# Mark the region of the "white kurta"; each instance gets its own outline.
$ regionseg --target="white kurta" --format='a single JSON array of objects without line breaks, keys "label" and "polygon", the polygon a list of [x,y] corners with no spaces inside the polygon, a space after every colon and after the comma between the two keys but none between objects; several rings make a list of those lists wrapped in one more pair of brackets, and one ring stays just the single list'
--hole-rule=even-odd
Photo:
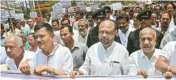
[{"label": "white kurta", "polygon": [[25,51],[24,54],[24,56],[20,63],[18,67],[16,65],[14,59],[12,59],[8,57],[6,61],[7,66],[9,69],[10,70],[16,71],[20,71],[19,67],[21,64],[23,62],[27,60],[31,60],[35,55],[35,53],[30,51]]},{"label": "white kurta", "polygon": [[57,47],[58,48],[53,51],[52,52],[49,56],[44,55],[44,54],[41,49],[39,49],[36,51],[36,55],[35,58],[30,61],[29,62],[30,65],[32,69],[37,66],[42,65],[47,65],[53,68],[58,70],[62,70],[67,74],[69,74],[73,69],[73,60],[72,55],[69,49],[65,47],[55,43],[55,45],[59,46]]},{"label": "white kurta", "polygon": [[139,50],[138,50],[132,53],[128,59],[129,59],[128,62],[128,72],[129,70],[128,74],[131,75],[137,75],[137,72],[140,70],[145,70],[148,74],[149,75],[158,75],[162,73],[160,72],[157,70],[156,71],[155,65],[158,58],[159,54],[161,50],[157,49],[155,49],[155,51],[152,56],[150,60],[148,58],[143,52],[141,49]]},{"label": "white kurta", "polygon": [[113,41],[112,45],[106,50],[104,48],[101,42],[99,42],[90,47],[87,52],[85,61],[81,67],[80,66],[79,71],[81,71],[85,74],[83,75],[119,75],[128,73],[126,72],[127,70],[125,66],[124,65],[126,64],[128,57],[129,54],[125,47],[118,43],[114,41]]},{"label": "white kurta", "polygon": [[169,60],[169,64],[173,66],[176,66],[176,41],[170,41],[172,42],[168,42],[163,48],[161,52],[160,56],[163,56],[168,59],[166,60]]}]

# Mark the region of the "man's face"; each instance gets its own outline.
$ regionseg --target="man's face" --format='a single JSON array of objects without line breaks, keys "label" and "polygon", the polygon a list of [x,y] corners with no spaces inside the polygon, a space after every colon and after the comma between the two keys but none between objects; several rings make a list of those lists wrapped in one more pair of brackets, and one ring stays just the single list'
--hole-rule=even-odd
[{"label": "man's face", "polygon": [[32,19],[29,19],[28,22],[28,24],[30,28],[34,27],[34,23]]},{"label": "man's face", "polygon": [[17,23],[16,24],[16,28],[20,28],[19,29],[21,28],[21,24],[19,22]]},{"label": "man's face", "polygon": [[69,24],[69,20],[64,20],[62,24],[63,25]]},{"label": "man's face", "polygon": [[48,49],[48,45],[51,45],[53,42],[53,35],[49,32],[45,29],[47,28],[42,28],[38,30],[35,34],[35,40],[36,40],[39,47],[39,48],[43,50]]},{"label": "man's face", "polygon": [[162,14],[160,21],[162,27],[168,28],[171,20],[168,14],[167,13],[163,13],[165,14]]},{"label": "man's face", "polygon": [[152,33],[146,30],[147,31],[143,31],[142,35],[140,37],[140,46],[144,53],[149,53],[153,51],[155,49],[156,39],[154,36],[153,34],[152,36]]},{"label": "man's face", "polygon": [[106,12],[106,19],[110,19],[111,13],[112,12],[108,10],[104,11]]},{"label": "man's face", "polygon": [[70,42],[70,41],[72,38],[73,34],[68,31],[70,30],[66,27],[62,29],[60,35],[61,35],[61,39],[65,42],[64,43]]},{"label": "man's face", "polygon": [[87,29],[88,25],[87,27],[86,22],[82,21],[79,21],[78,24],[79,31],[80,35],[85,36],[87,33]]},{"label": "man's face", "polygon": [[170,4],[168,5],[167,6],[167,10],[171,15],[173,11],[174,10],[172,5]]},{"label": "man's face", "polygon": [[98,15],[95,20],[96,24],[98,24],[98,25],[105,19],[103,15]]},{"label": "man's face", "polygon": [[28,38],[29,45],[31,46],[36,44],[36,42],[33,36],[31,35],[29,35]]},{"label": "man's face", "polygon": [[157,18],[157,15],[156,14],[152,14],[151,19],[152,19],[151,24],[152,22],[153,26]]},{"label": "man's face", "polygon": [[118,21],[118,25],[121,31],[127,31],[129,27],[129,23],[124,17],[123,19],[119,19]]},{"label": "man's face", "polygon": [[99,39],[102,44],[106,46],[112,45],[111,44],[114,40],[116,32],[115,27],[115,25],[111,22],[107,21],[109,22],[104,22],[100,24],[99,29]]},{"label": "man's face", "polygon": [[57,22],[52,22],[52,27],[54,31],[55,31],[59,30],[59,24],[58,26]]},{"label": "man's face", "polygon": [[151,26],[150,22],[151,24],[151,20],[148,18],[141,18],[143,19],[139,19],[139,20],[141,27],[140,25],[141,28],[150,27]]},{"label": "man's face", "polygon": [[5,43],[5,47],[6,53],[8,57],[13,59],[17,59],[22,55],[23,47],[24,46],[19,46],[21,45],[17,44],[17,41],[13,38],[10,38],[6,39]]}]

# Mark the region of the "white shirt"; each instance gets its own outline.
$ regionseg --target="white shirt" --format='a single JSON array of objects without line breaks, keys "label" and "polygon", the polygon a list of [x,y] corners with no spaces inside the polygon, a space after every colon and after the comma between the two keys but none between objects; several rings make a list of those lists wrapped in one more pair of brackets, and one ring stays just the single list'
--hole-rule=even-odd
[{"label": "white shirt", "polygon": [[106,49],[108,50],[105,50],[102,43],[100,42],[97,43],[91,46],[88,50],[86,54],[86,56],[85,60],[83,64],[79,69],[80,72],[81,70],[84,74],[85,75],[119,75],[128,73],[126,72],[127,70],[125,66],[124,65],[126,64],[127,60],[129,54],[125,47],[118,43],[114,41],[113,41],[112,45],[108,48]]},{"label": "white shirt", "polygon": [[159,54],[161,50],[157,49],[155,49],[155,51],[152,56],[150,60],[148,58],[143,52],[141,49],[139,50],[138,50],[132,53],[128,59],[128,72],[129,70],[128,74],[131,75],[137,75],[137,72],[140,70],[145,70],[148,74],[149,75],[154,75],[158,74],[158,75],[162,73],[160,72],[157,70],[156,71],[155,64],[158,58]]},{"label": "white shirt", "polygon": [[166,60],[168,60],[170,65],[172,65],[176,66],[176,41],[170,41],[172,42],[168,42],[162,49],[160,56],[164,56],[164,57],[168,59]]},{"label": "white shirt", "polygon": [[54,45],[58,46],[57,47],[55,50],[53,50],[51,54],[47,56],[43,53],[41,49],[38,49],[35,54],[36,54],[35,58],[34,58],[30,61],[29,62],[30,65],[32,69],[37,66],[42,65],[47,65],[55,69],[62,70],[67,74],[69,74],[73,69],[73,59],[71,53],[69,49],[65,47],[60,45],[60,44],[55,43]]},{"label": "white shirt", "polygon": [[[174,24],[170,23],[168,28],[166,32],[163,34],[165,35],[173,31],[176,27]],[[161,31],[162,33],[161,29],[161,25],[160,23],[158,28],[154,28],[157,30]]]},{"label": "white shirt", "polygon": [[130,27],[129,28],[126,33],[123,33],[119,28],[119,32],[118,30],[120,39],[122,46],[123,44],[126,48],[127,46],[128,41],[128,37],[130,33],[130,32],[134,31],[134,29]]},{"label": "white shirt", "polygon": [[62,45],[64,44],[62,40],[60,35],[60,31],[54,31],[54,42],[55,42]]},{"label": "white shirt", "polygon": [[[84,38],[80,34],[78,34],[77,42],[80,42],[84,44],[87,44],[88,33],[89,34],[90,28],[88,28],[86,36]],[[79,32],[78,33],[79,33]]]},{"label": "white shirt", "polygon": [[25,51],[24,54],[23,58],[20,63],[18,67],[16,65],[14,59],[12,59],[8,57],[7,58],[6,63],[10,71],[11,70],[16,71],[20,71],[19,67],[23,61],[27,60],[31,60],[35,55],[35,53],[30,51]]}]

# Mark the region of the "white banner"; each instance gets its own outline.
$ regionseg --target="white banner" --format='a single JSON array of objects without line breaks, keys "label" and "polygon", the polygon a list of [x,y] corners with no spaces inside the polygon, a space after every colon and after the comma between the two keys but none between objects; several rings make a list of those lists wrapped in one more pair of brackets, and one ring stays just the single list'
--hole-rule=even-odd
[{"label": "white banner", "polygon": [[113,10],[118,10],[122,9],[122,4],[120,3],[114,3],[113,5],[112,3]]},{"label": "white banner", "polygon": [[37,16],[37,12],[30,12],[30,18],[36,18]]},{"label": "white banner", "polygon": [[24,14],[22,13],[16,13],[15,16],[15,20],[19,20],[24,19]]}]

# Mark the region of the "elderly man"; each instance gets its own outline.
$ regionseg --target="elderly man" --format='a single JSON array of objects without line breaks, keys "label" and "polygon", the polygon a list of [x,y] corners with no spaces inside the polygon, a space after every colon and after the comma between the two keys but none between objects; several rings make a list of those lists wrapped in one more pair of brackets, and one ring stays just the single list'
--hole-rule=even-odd
[{"label": "elderly man", "polygon": [[172,42],[168,42],[162,49],[161,54],[160,52],[159,57],[156,63],[156,68],[162,72],[165,73],[166,72],[170,72],[175,75],[176,75],[176,41],[170,41]]},{"label": "elderly man", "polygon": [[79,68],[83,63],[85,59],[85,57],[87,50],[88,49],[86,45],[73,39],[73,34],[74,36],[73,32],[72,27],[68,25],[63,25],[61,28],[61,37],[66,47],[68,47],[71,51],[73,58],[73,64],[74,62],[73,67],[74,70],[78,70]]},{"label": "elderly man", "polygon": [[88,24],[88,21],[84,19],[80,19],[78,22],[78,26],[79,32],[78,36],[77,41],[82,43],[87,44],[87,39],[89,32],[90,28]]},{"label": "elderly man", "polygon": [[116,31],[115,23],[111,20],[106,20],[102,22],[101,21],[99,28],[99,40],[101,41],[91,46],[88,50],[86,56],[85,61],[81,67],[80,67],[78,71],[74,71],[71,73],[71,77],[75,77],[75,75],[117,75],[126,74],[127,72],[126,67],[124,65],[126,64],[128,56],[128,52],[125,47],[118,43],[114,41],[116,34],[117,29]]},{"label": "elderly man", "polygon": [[41,75],[46,73],[52,75],[66,75],[72,71],[73,67],[73,59],[69,49],[60,45],[61,44],[54,43],[53,40],[54,35],[52,27],[47,23],[42,23],[42,24],[37,26],[34,28],[35,32],[35,38],[37,42],[39,48],[41,48],[36,51],[36,55],[32,60],[28,61],[27,61],[22,65],[20,70],[25,74],[30,74],[30,68],[34,69],[33,70],[33,73],[37,75]]},{"label": "elderly man", "polygon": [[[135,51],[140,49],[139,34],[142,29],[146,27],[151,27],[151,23],[150,25],[151,21],[151,11],[146,9],[144,10],[143,10],[138,14],[137,18],[140,22],[140,28],[130,33],[128,38],[127,49],[128,50],[130,54]],[[161,41],[163,37],[162,33],[156,30],[155,29],[157,36],[156,46],[154,47],[159,48],[160,44]]]},{"label": "elderly man", "polygon": [[154,29],[148,27],[146,28],[145,28],[141,30],[139,35],[140,41],[140,45],[141,49],[134,52],[130,55],[128,63],[129,70],[128,74],[131,75],[141,75],[145,77],[147,77],[147,75],[155,75],[160,73],[158,72],[157,72],[155,68],[155,64],[158,58],[160,51],[159,49],[155,49],[156,41],[156,33]]},{"label": "elderly man", "polygon": [[[19,71],[20,70],[19,67],[22,63],[23,61],[32,59],[32,58],[34,55],[34,53],[29,51],[24,51],[24,48],[23,43],[21,38],[17,36],[12,33],[8,33],[8,34],[5,40],[5,50],[8,57],[7,58],[5,64],[6,64],[6,68],[3,69],[6,69],[15,71]],[[1,66],[2,68],[2,65]]]}]

